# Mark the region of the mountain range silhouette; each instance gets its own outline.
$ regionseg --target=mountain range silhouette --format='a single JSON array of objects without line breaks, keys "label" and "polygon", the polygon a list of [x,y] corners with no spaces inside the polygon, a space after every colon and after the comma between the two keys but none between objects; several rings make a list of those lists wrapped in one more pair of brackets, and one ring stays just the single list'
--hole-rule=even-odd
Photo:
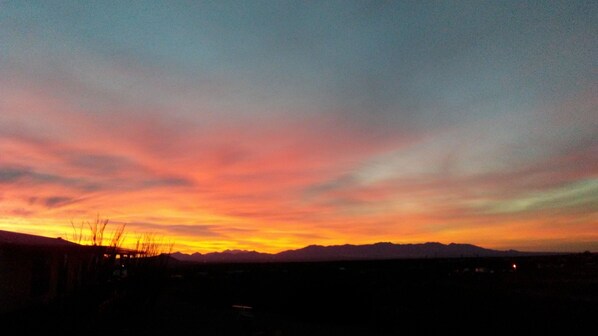
[{"label": "mountain range silhouette", "polygon": [[284,262],[295,261],[299,262],[320,261],[365,260],[375,260],[421,258],[495,257],[520,256],[538,254],[534,252],[522,252],[514,250],[505,251],[488,249],[469,244],[458,244],[454,243],[446,244],[431,242],[419,244],[395,244],[388,242],[380,242],[376,244],[354,245],[349,244],[328,246],[312,245],[299,249],[285,251],[274,254],[240,250],[226,250],[222,252],[184,254],[177,251],[170,256],[180,261],[199,262]]}]

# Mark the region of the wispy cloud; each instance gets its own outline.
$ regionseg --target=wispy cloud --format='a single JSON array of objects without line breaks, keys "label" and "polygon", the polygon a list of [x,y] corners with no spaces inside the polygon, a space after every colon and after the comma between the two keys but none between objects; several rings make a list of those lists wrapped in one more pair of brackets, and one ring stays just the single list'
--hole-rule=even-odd
[{"label": "wispy cloud", "polygon": [[[594,40],[594,7],[574,1],[551,6],[500,4],[363,3],[350,1],[342,4],[256,3],[238,10],[227,4],[153,4],[140,9],[135,2],[112,6],[70,4],[68,13],[43,3],[13,3],[4,5],[0,44],[8,46],[0,61],[0,227],[54,235],[69,230],[69,220],[99,213],[138,232],[155,231],[177,239],[186,251],[240,248],[274,251],[314,243],[367,243],[375,241],[463,241],[494,247],[550,249],[597,241],[595,209],[598,158]],[[526,246],[524,237],[538,238]]]}]

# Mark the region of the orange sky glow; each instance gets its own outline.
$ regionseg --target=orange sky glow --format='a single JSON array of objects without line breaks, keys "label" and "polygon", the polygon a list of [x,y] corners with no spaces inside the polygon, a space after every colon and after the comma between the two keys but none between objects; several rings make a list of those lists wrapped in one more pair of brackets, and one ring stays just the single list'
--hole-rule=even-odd
[{"label": "orange sky glow", "polygon": [[[16,3],[7,7],[0,28],[0,96],[0,229],[63,238],[73,236],[71,222],[92,221],[99,215],[110,220],[106,233],[126,223],[125,247],[132,247],[140,234],[152,232],[181,252],[209,252],[236,249],[276,252],[312,244],[419,243],[428,241],[470,243],[489,248],[535,251],[598,251],[598,96],[591,66],[595,60],[595,22],[568,7],[557,13],[545,8],[542,15],[555,18],[530,30],[527,12],[511,14],[513,22],[493,21],[497,9],[480,8],[480,21],[460,20],[461,10],[431,12],[415,3],[412,11],[396,8],[370,12],[348,26],[349,12],[311,7],[302,16],[283,19],[250,9],[244,15],[267,20],[251,20],[235,11],[219,11],[221,18],[203,17],[210,9],[194,12],[174,5],[165,11],[154,7],[135,15],[112,13],[110,8],[75,7],[72,18],[47,7],[21,8]],[[420,44],[422,28],[432,43]],[[86,30],[77,30],[79,18],[88,24]],[[421,26],[406,19],[421,15]],[[445,30],[443,22],[459,22]]]}]

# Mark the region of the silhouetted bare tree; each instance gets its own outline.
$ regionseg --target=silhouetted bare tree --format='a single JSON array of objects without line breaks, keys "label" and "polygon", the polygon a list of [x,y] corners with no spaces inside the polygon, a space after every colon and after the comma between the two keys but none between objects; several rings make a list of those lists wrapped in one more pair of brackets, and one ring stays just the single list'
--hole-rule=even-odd
[{"label": "silhouetted bare tree", "polygon": [[153,256],[157,256],[161,254],[170,254],[174,245],[174,242],[165,241],[154,233],[145,233],[139,235],[136,244],[135,250],[144,256],[149,257]]},{"label": "silhouetted bare tree", "polygon": [[77,227],[75,224],[73,220],[70,221],[73,232],[72,236],[70,240],[78,244],[81,244],[83,240],[83,230],[84,224],[83,220]]},{"label": "silhouetted bare tree", "polygon": [[102,246],[103,242],[103,237],[105,229],[110,219],[102,219],[98,213],[95,222],[86,222],[90,230],[91,235],[90,239],[93,246]]}]

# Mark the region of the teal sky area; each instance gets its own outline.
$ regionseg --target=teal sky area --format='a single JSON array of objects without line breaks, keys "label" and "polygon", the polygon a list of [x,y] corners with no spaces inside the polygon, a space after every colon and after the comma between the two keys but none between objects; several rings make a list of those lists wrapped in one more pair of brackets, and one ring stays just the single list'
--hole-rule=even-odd
[{"label": "teal sky area", "polygon": [[492,248],[532,250],[598,250],[598,62],[598,3],[592,1],[137,1],[1,1],[0,6],[0,229],[55,236],[69,231],[71,219],[92,218],[97,212],[138,232],[152,231],[174,240],[182,251],[211,251],[225,249],[253,249],[271,252],[312,244],[367,243],[382,241],[405,243],[433,241],[471,243]]}]

